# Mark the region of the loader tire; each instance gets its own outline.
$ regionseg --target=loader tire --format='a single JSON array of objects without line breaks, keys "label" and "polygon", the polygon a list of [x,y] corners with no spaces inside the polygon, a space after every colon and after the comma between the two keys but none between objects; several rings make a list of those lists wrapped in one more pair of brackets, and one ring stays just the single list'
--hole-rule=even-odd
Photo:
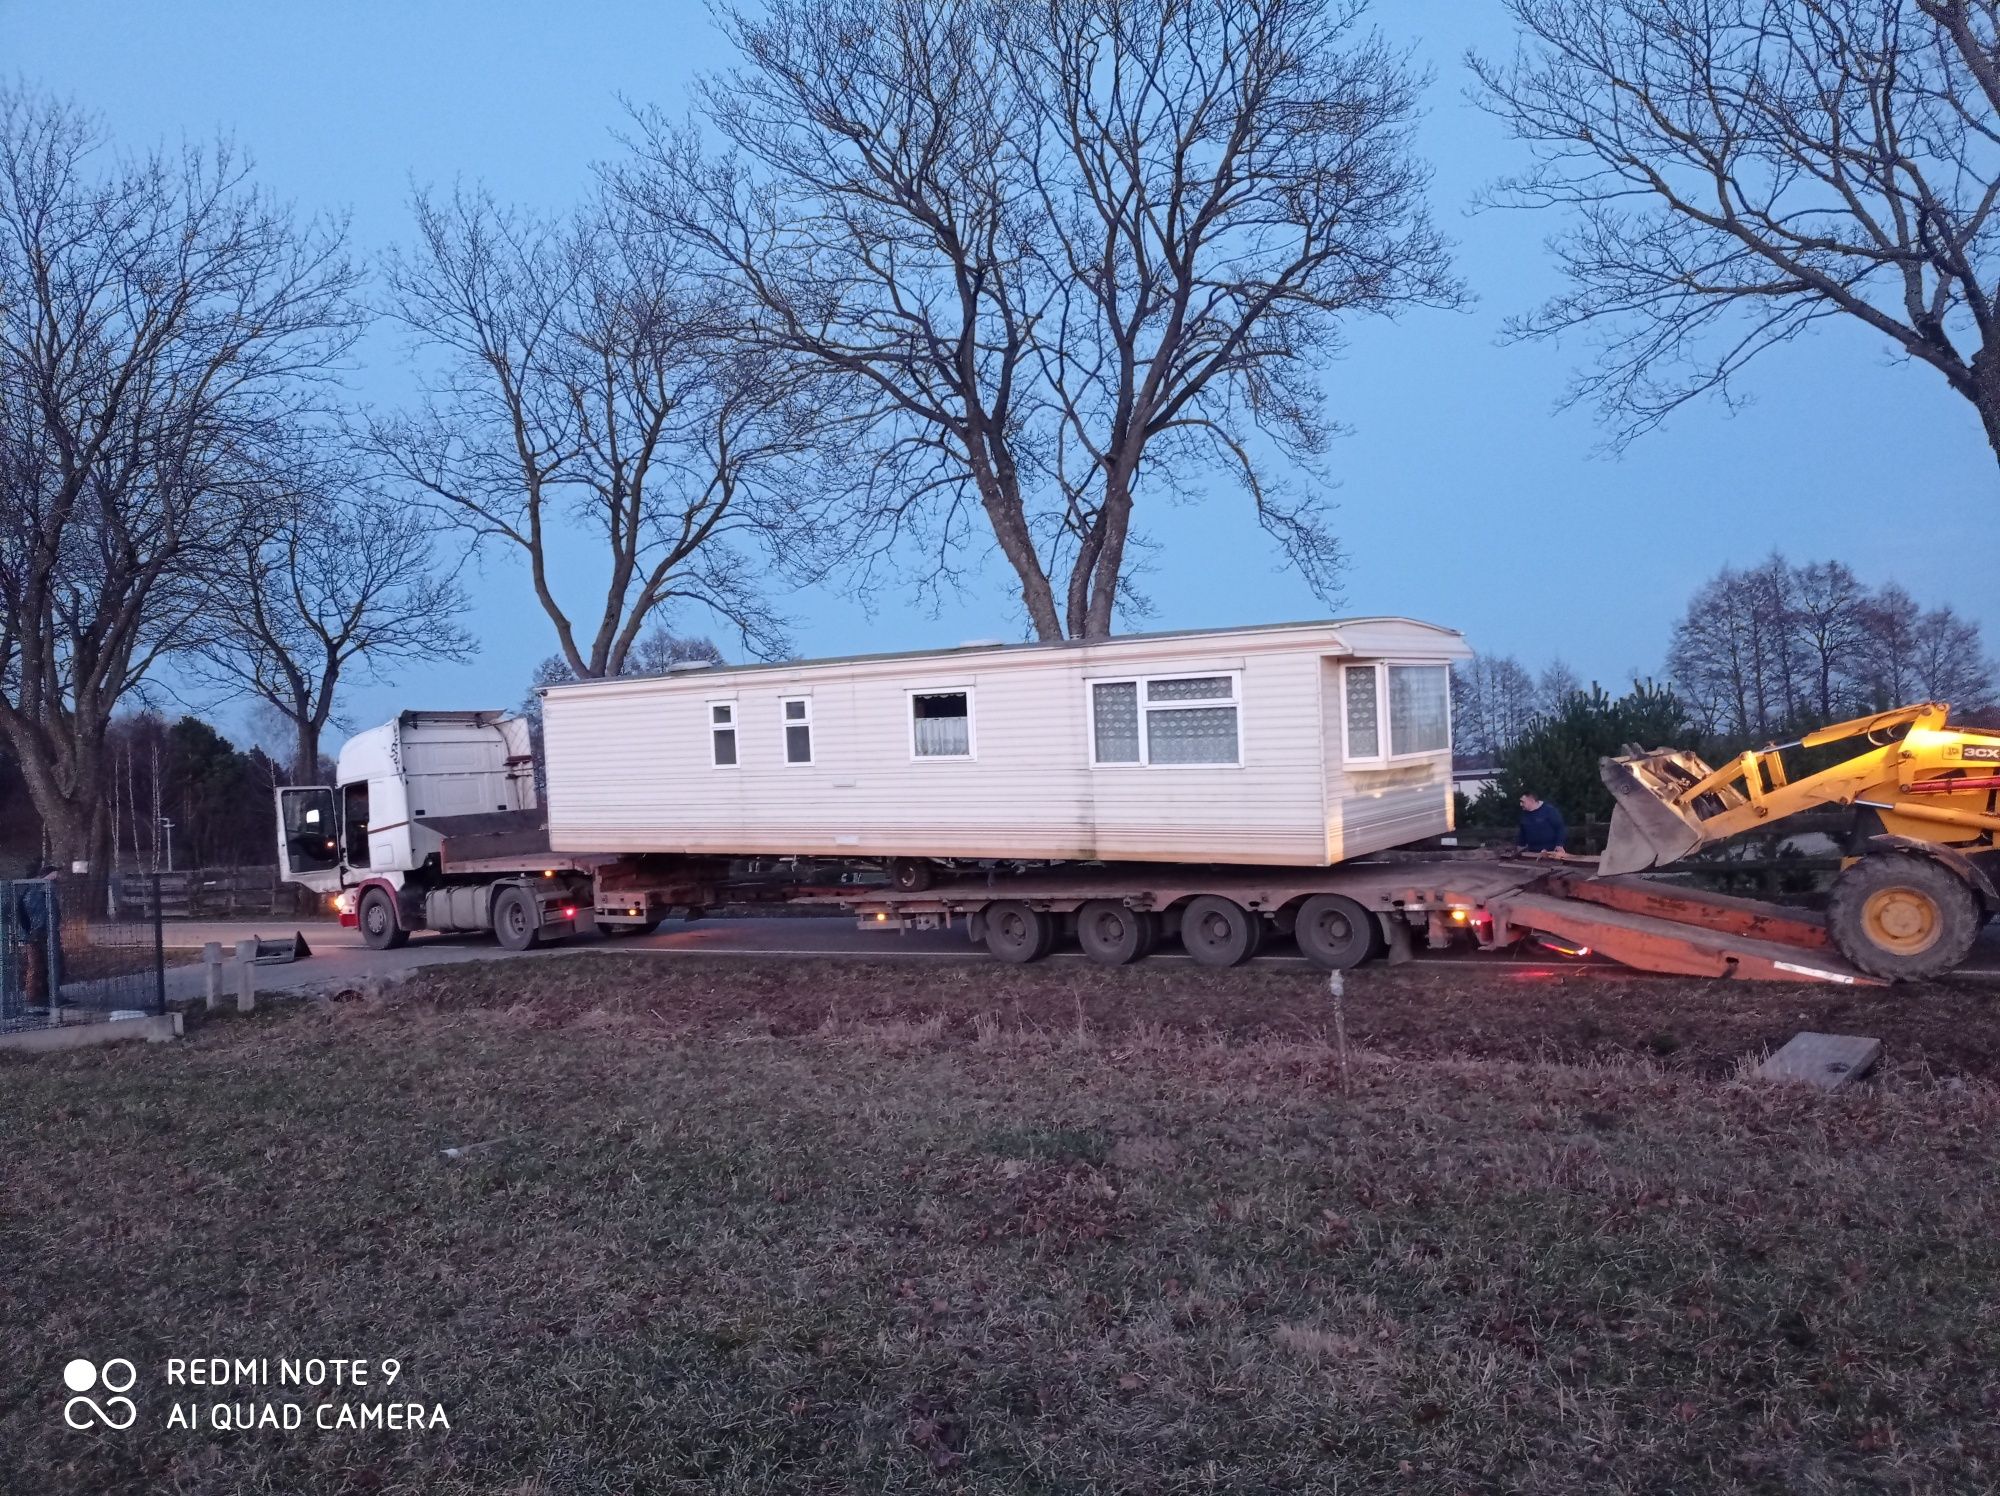
[{"label": "loader tire", "polygon": [[1828,929],[1836,947],[1858,970],[1890,980],[1919,980],[1940,975],[1964,961],[1984,920],[1978,896],[1959,875],[1938,861],[1919,855],[1892,852],[1867,855],[1837,876],[1828,904]]}]

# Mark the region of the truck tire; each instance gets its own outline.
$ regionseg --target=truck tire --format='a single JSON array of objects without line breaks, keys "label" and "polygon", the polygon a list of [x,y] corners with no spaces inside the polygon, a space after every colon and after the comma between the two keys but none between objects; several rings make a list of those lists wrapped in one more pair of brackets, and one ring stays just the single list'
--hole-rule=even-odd
[{"label": "truck tire", "polygon": [[504,949],[517,952],[531,949],[540,942],[540,911],[535,896],[527,890],[510,886],[499,893],[493,902],[493,924],[497,941]]},{"label": "truck tire", "polygon": [[1932,858],[1910,853],[1890,852],[1866,855],[1836,878],[1828,907],[1828,930],[1837,948],[1859,971],[1891,980],[1919,980],[1944,973],[1964,961],[1984,921],[1978,897],[1959,874]]},{"label": "truck tire", "polygon": [[1262,945],[1264,919],[1227,898],[1205,895],[1190,900],[1183,911],[1180,926],[1182,944],[1187,953],[1197,964],[1219,968],[1236,966],[1250,960]]},{"label": "truck tire", "polygon": [[1378,936],[1376,917],[1354,899],[1338,894],[1319,894],[1309,897],[1300,905],[1294,932],[1300,950],[1312,963],[1329,970],[1346,970],[1358,966],[1375,954]]},{"label": "truck tire", "polygon": [[384,888],[374,887],[364,893],[357,912],[357,920],[365,945],[374,950],[396,949],[407,943],[409,932],[401,926],[392,896]]},{"label": "truck tire", "polygon": [[1052,915],[1016,901],[1001,901],[988,906],[984,912],[985,943],[990,954],[1012,964],[1025,964],[1044,958],[1054,946],[1058,923]]},{"label": "truck tire", "polygon": [[1097,963],[1113,966],[1129,964],[1150,954],[1158,940],[1158,918],[1149,911],[1135,910],[1117,900],[1103,899],[1086,902],[1077,912],[1077,936],[1084,953]]}]

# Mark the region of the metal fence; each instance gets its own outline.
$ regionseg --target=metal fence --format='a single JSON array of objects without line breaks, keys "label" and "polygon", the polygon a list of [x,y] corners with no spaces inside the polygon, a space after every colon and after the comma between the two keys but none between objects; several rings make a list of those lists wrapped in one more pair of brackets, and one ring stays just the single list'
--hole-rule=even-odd
[{"label": "metal fence", "polygon": [[164,941],[157,892],[142,913],[114,902],[108,880],[103,875],[0,880],[0,1033],[129,1015],[165,1012]]}]

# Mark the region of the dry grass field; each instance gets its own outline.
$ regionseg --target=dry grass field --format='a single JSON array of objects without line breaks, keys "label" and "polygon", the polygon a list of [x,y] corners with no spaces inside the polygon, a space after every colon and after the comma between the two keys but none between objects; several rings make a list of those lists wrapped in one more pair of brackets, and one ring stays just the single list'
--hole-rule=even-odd
[{"label": "dry grass field", "polygon": [[[1412,1492],[1985,1491],[2000,1481],[2000,1101],[1991,988],[1873,994],[1445,971],[1364,974],[1349,981],[1345,1086],[1323,981],[1293,972],[673,960],[595,956],[435,969],[378,999],[295,1007],[202,1026],[181,1043],[0,1062],[0,1492],[392,1493],[1408,1491]],[[167,1389],[167,1357],[395,1356],[402,1396],[447,1409],[449,1431],[316,1431],[312,1394]],[[1879,1083],[1831,1098],[1745,1084],[1742,1058],[1804,1026],[1879,1034],[1893,1061]],[[130,1431],[64,1427],[62,1367],[74,1355],[128,1357],[141,1369]],[[169,1403],[300,1399],[307,1427],[227,1433],[166,1427]]]}]

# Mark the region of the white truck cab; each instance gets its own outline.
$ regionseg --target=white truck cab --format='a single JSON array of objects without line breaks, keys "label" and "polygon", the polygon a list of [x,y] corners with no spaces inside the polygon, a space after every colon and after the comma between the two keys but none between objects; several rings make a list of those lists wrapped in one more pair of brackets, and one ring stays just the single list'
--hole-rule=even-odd
[{"label": "white truck cab", "polygon": [[[284,787],[277,791],[282,876],[320,893],[342,893],[375,882],[400,890],[410,875],[436,863],[445,833],[436,823],[453,818],[538,809],[528,721],[497,711],[404,712],[392,722],[353,735],[339,751],[335,786]],[[343,922],[352,922],[354,899],[341,898]]]}]

